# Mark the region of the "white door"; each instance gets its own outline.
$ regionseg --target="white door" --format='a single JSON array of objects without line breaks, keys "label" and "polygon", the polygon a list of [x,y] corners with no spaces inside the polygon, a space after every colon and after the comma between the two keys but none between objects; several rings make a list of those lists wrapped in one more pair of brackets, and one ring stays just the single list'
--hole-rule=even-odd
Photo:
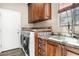
[{"label": "white door", "polygon": [[1,33],[2,47],[2,51],[8,50],[16,48],[19,48],[21,46],[20,42],[20,38],[21,24],[21,14],[18,12],[10,10],[4,9],[0,9],[1,15],[1,19],[2,17],[1,21],[2,25],[1,26]]}]

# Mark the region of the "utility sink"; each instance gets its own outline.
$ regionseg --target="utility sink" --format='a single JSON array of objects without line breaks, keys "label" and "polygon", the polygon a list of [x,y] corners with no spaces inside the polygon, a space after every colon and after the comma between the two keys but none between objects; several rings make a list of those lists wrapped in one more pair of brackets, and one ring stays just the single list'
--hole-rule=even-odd
[{"label": "utility sink", "polygon": [[69,44],[76,45],[74,46],[79,46],[79,40],[74,38],[65,37],[65,42]]},{"label": "utility sink", "polygon": [[75,38],[69,37],[65,37],[65,40],[63,41],[68,42],[76,42],[79,41]]},{"label": "utility sink", "polygon": [[62,36],[52,36],[47,39],[52,40],[62,42],[67,43],[73,45],[79,46],[79,40],[75,38]]},{"label": "utility sink", "polygon": [[53,36],[49,37],[49,40],[53,40],[62,42],[64,39],[64,37],[62,36]]},{"label": "utility sink", "polygon": [[79,43],[75,42],[67,42],[67,43],[72,45],[79,46]]}]

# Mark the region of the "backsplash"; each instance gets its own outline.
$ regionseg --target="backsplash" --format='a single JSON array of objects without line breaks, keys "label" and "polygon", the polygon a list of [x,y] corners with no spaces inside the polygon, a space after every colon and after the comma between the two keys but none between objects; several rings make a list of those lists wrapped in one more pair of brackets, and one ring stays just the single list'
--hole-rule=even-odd
[{"label": "backsplash", "polygon": [[40,37],[45,38],[50,36],[51,34],[51,32],[39,32],[38,35]]}]

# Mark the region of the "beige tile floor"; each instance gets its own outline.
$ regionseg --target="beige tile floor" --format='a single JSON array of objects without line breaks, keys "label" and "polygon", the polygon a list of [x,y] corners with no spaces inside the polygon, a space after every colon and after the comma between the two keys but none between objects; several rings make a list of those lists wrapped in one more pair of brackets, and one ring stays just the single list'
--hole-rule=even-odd
[{"label": "beige tile floor", "polygon": [[22,49],[21,48],[17,48],[15,49],[14,49],[6,51],[0,53],[0,56],[25,56],[25,55]]}]

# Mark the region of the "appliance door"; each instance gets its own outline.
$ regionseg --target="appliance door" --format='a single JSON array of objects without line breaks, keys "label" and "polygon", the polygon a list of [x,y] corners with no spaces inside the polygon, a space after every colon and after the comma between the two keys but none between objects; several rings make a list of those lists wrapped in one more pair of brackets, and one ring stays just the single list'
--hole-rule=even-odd
[{"label": "appliance door", "polygon": [[30,56],[29,51],[29,37],[25,36],[22,34],[21,37],[21,43],[24,50],[27,55]]},{"label": "appliance door", "polygon": [[20,38],[21,24],[21,14],[18,12],[10,10],[4,9],[0,9],[1,15],[1,24],[2,22],[1,29],[1,33],[2,37],[1,35],[2,45],[2,49],[1,50],[3,51],[12,49],[21,47]]}]

